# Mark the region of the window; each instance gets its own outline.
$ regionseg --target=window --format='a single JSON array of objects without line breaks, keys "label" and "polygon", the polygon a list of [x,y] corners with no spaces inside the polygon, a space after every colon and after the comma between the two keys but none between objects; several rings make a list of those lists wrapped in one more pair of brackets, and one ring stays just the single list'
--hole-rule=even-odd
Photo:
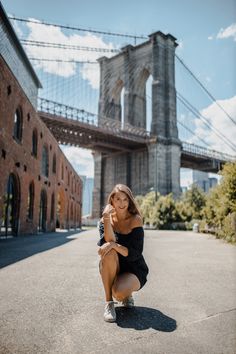
[{"label": "window", "polygon": [[48,149],[46,145],[43,146],[42,155],[42,174],[46,177],[48,177],[49,173],[49,162]]},{"label": "window", "polygon": [[37,157],[37,153],[38,137],[37,130],[35,129],[33,130],[32,139],[32,155],[35,157]]},{"label": "window", "polygon": [[62,163],[61,168],[61,179],[64,180],[64,167]]},{"label": "window", "polygon": [[2,229],[6,237],[9,234],[16,236],[18,235],[19,229],[19,223],[20,201],[21,198],[20,193],[20,183],[19,178],[17,174],[12,174],[12,172],[9,176],[7,184],[6,193],[4,198],[4,202],[3,221]]},{"label": "window", "polygon": [[16,141],[21,142],[22,138],[22,131],[23,121],[22,112],[20,108],[18,108],[15,113],[14,118],[14,129],[13,136]]},{"label": "window", "polygon": [[56,155],[54,152],[53,159],[52,171],[55,175],[56,171]]},{"label": "window", "polygon": [[28,203],[27,210],[27,214],[28,218],[32,220],[33,218],[34,201],[34,184],[32,181],[29,186]]},{"label": "window", "polygon": [[55,197],[54,192],[51,197],[51,217],[50,218],[52,222],[54,220],[55,208]]}]

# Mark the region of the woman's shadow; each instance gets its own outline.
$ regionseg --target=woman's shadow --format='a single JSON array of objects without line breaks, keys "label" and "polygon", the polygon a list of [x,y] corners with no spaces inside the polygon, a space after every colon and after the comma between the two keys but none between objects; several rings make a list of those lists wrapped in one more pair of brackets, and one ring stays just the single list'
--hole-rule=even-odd
[{"label": "woman's shadow", "polygon": [[144,330],[150,328],[160,331],[166,332],[170,332],[174,331],[177,327],[176,320],[167,316],[161,312],[155,309],[144,307],[136,306],[130,309],[123,307],[116,307],[117,318],[116,322],[119,327],[126,328],[133,328],[137,330]]}]

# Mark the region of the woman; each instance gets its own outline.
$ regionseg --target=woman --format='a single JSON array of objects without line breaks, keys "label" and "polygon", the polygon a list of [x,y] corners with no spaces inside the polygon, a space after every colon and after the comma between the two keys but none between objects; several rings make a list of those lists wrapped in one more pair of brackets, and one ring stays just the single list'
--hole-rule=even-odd
[{"label": "woman", "polygon": [[108,322],[113,322],[117,319],[114,305],[113,297],[118,301],[122,302],[124,306],[129,308],[134,306],[134,301],[131,293],[139,290],[145,285],[148,272],[148,268],[142,255],[143,249],[144,234],[141,216],[131,191],[128,187],[122,184],[117,184],[108,197],[108,203],[105,207],[99,224],[100,240],[98,243],[99,248],[98,253],[101,258],[99,265],[100,272],[105,292],[106,302],[104,316],[104,320]]}]

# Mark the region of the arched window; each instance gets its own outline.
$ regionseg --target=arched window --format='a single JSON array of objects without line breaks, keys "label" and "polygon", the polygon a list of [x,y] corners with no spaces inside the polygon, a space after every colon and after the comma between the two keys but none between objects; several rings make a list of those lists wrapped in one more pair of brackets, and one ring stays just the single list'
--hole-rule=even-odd
[{"label": "arched window", "polygon": [[61,179],[64,180],[64,166],[62,163],[61,168]]},{"label": "arched window", "polygon": [[15,113],[14,118],[14,127],[13,136],[16,141],[21,142],[22,138],[22,134],[23,120],[22,112],[20,108],[18,108]]},{"label": "arched window", "polygon": [[27,215],[29,219],[33,219],[34,203],[34,184],[32,181],[29,186],[28,201],[27,211]]},{"label": "arched window", "polygon": [[56,171],[56,155],[54,152],[53,159],[52,171],[55,175]]},{"label": "arched window", "polygon": [[73,202],[71,202],[70,211],[70,220],[73,221]]},{"label": "arched window", "polygon": [[39,217],[39,223],[38,230],[41,232],[46,232],[47,228],[47,194],[45,189],[43,189],[42,191],[41,189],[40,200]]},{"label": "arched window", "polygon": [[38,136],[37,131],[38,130],[34,129],[32,135],[32,155],[35,157],[37,157],[37,152],[38,140]]},{"label": "arched window", "polygon": [[2,224],[3,231],[7,237],[9,233],[10,234],[17,236],[18,232],[19,224],[20,200],[21,199],[20,194],[20,183],[18,175],[14,174],[10,174],[8,179],[6,191],[4,199],[3,226]]},{"label": "arched window", "polygon": [[51,214],[50,218],[52,222],[54,220],[55,208],[55,197],[54,192],[51,197]]},{"label": "arched window", "polygon": [[43,146],[42,155],[42,174],[46,177],[48,177],[49,173],[49,162],[48,149],[46,145]]}]

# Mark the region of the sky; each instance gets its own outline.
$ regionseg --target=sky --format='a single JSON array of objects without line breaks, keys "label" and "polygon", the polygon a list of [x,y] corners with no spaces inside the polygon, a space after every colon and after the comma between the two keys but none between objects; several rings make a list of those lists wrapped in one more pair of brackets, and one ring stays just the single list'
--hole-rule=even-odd
[{"label": "sky", "polygon": [[[236,0],[207,0],[203,1],[183,0],[148,0],[144,1],[130,0],[109,1],[105,0],[67,0],[54,1],[4,0],[2,2],[7,14],[22,18],[78,27],[88,28],[113,32],[141,35],[147,35],[159,30],[165,33],[170,33],[176,38],[179,45],[176,52],[177,54],[215,98],[217,103],[213,103],[209,99],[183,69],[180,64],[176,62],[176,86],[178,91],[200,110],[214,128],[223,133],[228,140],[234,142],[236,135],[236,126],[216,104],[219,103],[235,121],[236,118]],[[50,34],[44,27],[30,24],[27,29],[27,35],[21,24],[17,23],[18,35],[23,34],[29,39],[36,39],[87,46],[115,48],[117,43],[111,43],[101,36],[87,33],[70,34],[54,28]],[[79,69],[74,64],[68,63],[64,65],[60,72],[55,63],[34,63],[37,73],[43,78],[46,71],[51,71],[51,75],[60,76],[64,79],[74,77],[78,69],[83,79],[84,93],[90,87],[92,94],[96,95],[96,88],[98,84],[98,78],[88,65],[83,65]],[[63,151],[79,173],[88,176],[93,176],[93,165],[91,152],[73,147],[63,147]],[[206,129],[202,121],[195,121],[193,128],[201,138],[208,141],[213,149],[236,155],[236,152],[231,149],[214,134]],[[178,102],[178,115],[182,122],[190,121],[190,112],[185,112],[183,107]],[[183,170],[181,174],[181,185],[191,184],[191,175],[189,171]],[[42,49],[27,47],[28,56],[42,57]],[[97,53],[83,54],[83,59],[97,60]],[[58,55],[58,51],[46,49],[53,56]],[[191,143],[199,143],[193,139],[186,136]],[[123,39],[125,45],[129,43],[127,39]]]}]

